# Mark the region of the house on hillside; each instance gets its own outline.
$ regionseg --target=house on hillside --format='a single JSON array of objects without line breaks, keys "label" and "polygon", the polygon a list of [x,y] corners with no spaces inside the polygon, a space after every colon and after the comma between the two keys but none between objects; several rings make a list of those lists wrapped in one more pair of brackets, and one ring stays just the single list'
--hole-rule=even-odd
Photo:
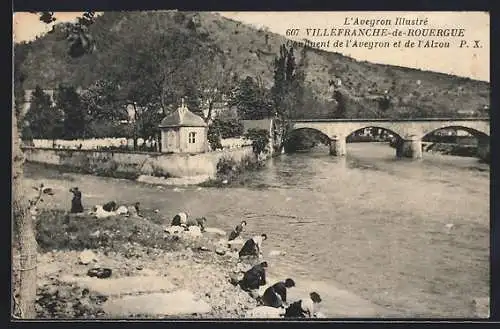
[{"label": "house on hillside", "polygon": [[200,117],[190,111],[184,103],[184,99],[182,99],[182,104],[178,109],[163,119],[159,126],[161,133],[161,153],[200,153],[207,152],[209,148],[207,135],[208,131],[208,124]]}]

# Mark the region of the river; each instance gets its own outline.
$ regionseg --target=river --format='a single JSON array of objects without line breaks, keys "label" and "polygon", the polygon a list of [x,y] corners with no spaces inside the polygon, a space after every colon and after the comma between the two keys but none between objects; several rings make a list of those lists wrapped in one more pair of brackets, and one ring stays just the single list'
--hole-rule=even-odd
[{"label": "river", "polygon": [[489,250],[490,190],[489,165],[479,163],[477,159],[424,153],[422,161],[396,160],[394,149],[385,144],[373,143],[353,143],[347,145],[347,156],[343,158],[329,157],[327,149],[319,149],[313,152],[278,156],[270,160],[265,169],[248,174],[251,182],[249,186],[223,189],[194,187],[160,190],[136,183],[112,179],[98,190],[89,190],[91,181],[104,178],[88,177],[79,182],[87,203],[96,203],[112,195],[121,202],[140,201],[144,206],[155,207],[172,216],[178,211],[187,211],[193,216],[206,216],[210,225],[230,231],[241,219],[248,222],[246,237],[266,232],[269,239],[263,243],[264,254],[271,250],[286,251],[286,256],[269,258],[269,273],[273,278],[284,279],[292,276],[297,281],[297,292],[313,286],[323,296],[323,313],[332,316],[371,316],[370,312],[363,313],[363,305],[348,302],[341,294],[349,292],[384,310],[379,315],[405,317],[467,317],[472,315],[471,303],[472,297],[489,297]]},{"label": "river", "polygon": [[[259,191],[228,190],[217,210],[219,216],[246,218],[252,233],[265,230],[270,236],[268,248],[284,250],[289,254],[278,262],[290,272],[293,268],[302,277],[338,282],[346,289],[404,316],[467,316],[471,296],[488,295],[489,283],[489,166],[472,158],[447,156],[425,153],[421,161],[397,160],[394,149],[385,144],[371,143],[349,143],[346,158],[329,157],[327,148],[315,152],[280,156],[271,160],[266,170],[252,174],[255,187],[263,183],[266,187]],[[445,224],[454,224],[449,231]]]}]

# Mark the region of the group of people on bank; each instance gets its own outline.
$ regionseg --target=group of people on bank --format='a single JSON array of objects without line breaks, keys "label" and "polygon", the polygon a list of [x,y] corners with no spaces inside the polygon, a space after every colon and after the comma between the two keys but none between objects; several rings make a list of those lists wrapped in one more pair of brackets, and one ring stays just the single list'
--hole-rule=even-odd
[{"label": "group of people on bank", "polygon": [[[315,316],[315,306],[321,302],[321,298],[319,294],[315,292],[311,292],[308,297],[293,302],[289,304],[287,300],[287,290],[295,286],[295,281],[288,277],[286,280],[277,282],[267,288],[262,296],[258,296],[257,300],[260,305],[265,306],[284,309],[283,313],[284,317],[297,318],[311,318]],[[238,281],[232,281],[233,285],[238,285],[244,290],[248,292],[256,291],[262,286],[267,285],[266,276],[266,270],[268,263],[264,261],[253,266],[245,272],[242,279]],[[268,239],[267,234],[263,233],[246,240],[238,253],[239,259],[248,258],[258,259],[262,257],[262,242]],[[186,227],[198,225],[203,233],[206,223],[206,218],[190,219],[187,213],[182,212],[174,216],[171,223],[172,226],[182,226]],[[240,237],[240,236],[247,224],[247,221],[242,221],[230,232],[228,240],[229,243]]]},{"label": "group of people on bank", "polygon": [[[311,318],[315,316],[315,306],[321,302],[321,298],[319,294],[315,292],[311,292],[308,297],[293,302],[289,304],[287,300],[287,290],[295,286],[295,281],[288,277],[286,280],[277,282],[267,288],[264,292],[262,296],[257,297],[259,304],[265,306],[284,309],[283,317],[304,318]],[[262,286],[266,286],[266,270],[268,263],[264,261],[255,265],[243,274],[243,278],[237,282],[232,283],[239,285],[243,290],[248,291],[257,290]],[[248,239],[244,244],[239,252],[239,257],[256,257],[260,258],[262,256],[261,247],[263,241],[267,240],[267,234],[261,234]],[[230,234],[229,241],[233,240],[240,236],[244,228],[247,225],[246,221],[241,221]]]},{"label": "group of people on bank", "polygon": [[[295,281],[291,278],[287,278],[286,280],[277,282],[267,288],[264,293],[256,298],[259,305],[283,309],[282,315],[286,318],[311,318],[315,316],[315,306],[322,301],[320,296],[317,292],[312,292],[305,298],[289,303],[287,299],[287,290],[295,286]],[[251,268],[244,273],[243,278],[232,283],[239,286],[245,291],[250,292],[254,292],[267,284],[266,277],[266,271],[268,264],[265,260],[251,267]],[[262,243],[269,237],[264,233],[246,240],[238,253],[239,258],[251,258],[258,259],[262,257]],[[179,226],[188,229],[192,226],[198,226],[201,232],[205,231],[207,221],[205,217],[191,219],[186,212],[181,212],[174,216],[171,222],[171,226]],[[82,199],[82,194],[77,186],[69,190],[73,195],[70,213],[79,213],[83,212]],[[242,220],[230,233],[228,243],[238,238],[248,223]],[[111,202],[104,205],[103,209],[107,211],[111,211],[118,206]],[[139,215],[139,202],[133,205]]]}]

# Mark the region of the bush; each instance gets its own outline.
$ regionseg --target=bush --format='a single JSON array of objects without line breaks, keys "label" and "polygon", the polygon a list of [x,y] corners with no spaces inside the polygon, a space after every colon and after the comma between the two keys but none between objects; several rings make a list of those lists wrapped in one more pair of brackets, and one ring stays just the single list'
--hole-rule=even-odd
[{"label": "bush", "polygon": [[212,150],[222,149],[221,139],[218,130],[217,132],[217,128],[212,125],[211,125],[208,130],[207,137],[209,143]]},{"label": "bush", "polygon": [[[217,174],[215,180],[210,180],[206,182],[200,184],[200,186],[205,187],[222,187],[228,184],[238,186],[242,185],[246,185],[247,181],[250,183],[248,177],[242,177],[245,175],[241,175],[246,171],[252,171],[261,169],[265,164],[261,162],[257,161],[251,156],[246,157],[242,158],[240,164],[231,158],[221,158],[217,165]],[[228,182],[223,183],[226,179]]]},{"label": "bush", "polygon": [[217,164],[217,178],[222,179],[222,180],[227,179],[229,180],[235,176],[240,172],[240,169],[238,165],[234,159],[230,158],[221,158]]},{"label": "bush", "polygon": [[269,137],[269,132],[265,129],[249,129],[247,133],[244,135],[245,139],[252,141],[252,145],[254,154],[258,156],[262,153],[267,153],[267,146],[268,148],[270,138]]}]

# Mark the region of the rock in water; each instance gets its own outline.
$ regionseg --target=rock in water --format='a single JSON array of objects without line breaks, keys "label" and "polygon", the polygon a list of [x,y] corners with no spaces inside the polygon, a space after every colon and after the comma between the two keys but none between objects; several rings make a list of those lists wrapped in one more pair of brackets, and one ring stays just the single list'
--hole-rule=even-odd
[{"label": "rock in water", "polygon": [[248,311],[247,312],[245,316],[247,318],[263,318],[261,319],[270,318],[280,318],[282,313],[283,314],[284,314],[284,310],[279,308],[275,308],[266,306],[259,306],[255,308]]},{"label": "rock in water", "polygon": [[90,263],[95,260],[96,262],[97,260],[97,255],[95,255],[95,253],[90,250],[85,250],[81,252],[79,256],[79,263],[85,265],[89,264]]}]

